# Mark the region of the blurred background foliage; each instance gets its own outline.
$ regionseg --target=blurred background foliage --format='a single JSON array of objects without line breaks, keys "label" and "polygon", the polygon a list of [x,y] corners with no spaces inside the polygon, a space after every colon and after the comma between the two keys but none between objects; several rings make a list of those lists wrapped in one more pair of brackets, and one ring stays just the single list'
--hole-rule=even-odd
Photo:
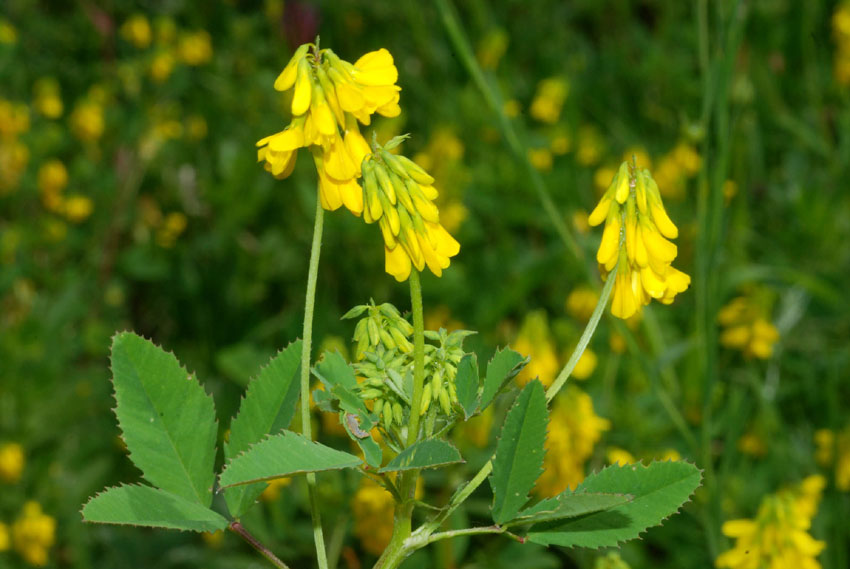
[{"label": "blurred background foliage", "polygon": [[[850,97],[850,5],[824,1],[471,1],[458,3],[458,14],[483,70],[568,226],[574,227],[587,260],[578,262],[564,247],[531,188],[527,172],[506,147],[496,118],[467,72],[432,3],[335,1],[193,2],[186,0],[71,2],[5,0],[0,15],[0,567],[255,567],[261,562],[233,536],[206,536],[81,525],[79,506],[99,488],[138,477],[125,455],[114,418],[107,354],[115,330],[133,329],[176,353],[214,395],[223,434],[247,382],[271,354],[299,335],[317,179],[308,159],[301,159],[292,178],[277,182],[256,164],[255,142],[287,124],[289,103],[270,87],[296,46],[321,35],[321,42],[349,61],[384,46],[396,57],[403,115],[374,121],[379,141],[409,131],[403,150],[437,177],[442,223],[463,245],[442,279],[424,275],[426,326],[479,330],[466,344],[484,359],[505,343],[534,359],[519,382],[538,376],[549,383],[568,357],[595,303],[598,278],[591,262],[601,232],[588,231],[587,216],[621,161],[633,155],[653,172],[680,232],[678,266],[696,278],[671,308],[652,306],[626,326],[605,320],[575,373],[576,384],[555,403],[542,495],[558,491],[608,462],[684,458],[706,469],[706,486],[682,513],[617,553],[565,552],[489,539],[444,542],[410,560],[405,567],[706,567],[733,544],[720,533],[724,520],[754,517],[763,498],[816,473],[824,476],[824,498],[810,533],[827,543],[819,562],[836,569],[850,564],[850,431],[850,307],[844,287],[850,272]],[[315,335],[323,345],[347,351],[352,328],[339,315],[370,298],[407,307],[408,291],[384,273],[380,233],[341,211],[327,217],[318,287]],[[321,476],[332,559],[340,567],[361,568],[380,548],[392,516],[389,495],[349,474]],[[308,565],[312,548],[302,483],[273,485],[246,524],[292,566]],[[457,437],[471,469],[482,464],[505,406],[460,428]],[[431,475],[423,491],[450,495],[463,473]],[[461,516],[488,519],[488,497],[483,493]],[[339,437],[338,425],[323,416],[324,436]]]}]

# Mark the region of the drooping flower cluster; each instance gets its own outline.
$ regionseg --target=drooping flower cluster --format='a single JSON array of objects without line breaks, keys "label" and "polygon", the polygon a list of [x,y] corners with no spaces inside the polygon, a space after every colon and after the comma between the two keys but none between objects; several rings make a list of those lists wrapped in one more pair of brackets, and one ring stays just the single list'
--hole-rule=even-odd
[{"label": "drooping flower cluster", "polygon": [[826,545],[824,541],[815,540],[808,532],[817,509],[825,482],[823,476],[816,475],[805,478],[795,489],[786,490],[764,497],[755,519],[738,519],[725,522],[721,531],[728,537],[736,539],[735,546],[717,557],[714,564],[717,568],[740,569],[754,569],[780,567],[807,569],[818,569],[822,566],[816,559]]},{"label": "drooping flower cluster", "polygon": [[605,221],[605,227],[597,256],[604,279],[617,266],[613,295],[612,314],[623,319],[629,318],[654,298],[665,304],[671,304],[675,295],[686,290],[691,278],[671,265],[677,254],[677,246],[668,240],[678,237],[678,230],[667,214],[662,202],[658,187],[647,169],[641,170],[624,161],[612,182],[587,221],[594,227]]},{"label": "drooping flower cluster", "polygon": [[404,137],[397,137],[389,142],[382,148],[376,146],[375,151],[367,156],[363,163],[363,218],[368,223],[378,222],[383,236],[385,248],[385,270],[400,282],[408,279],[412,266],[421,272],[426,265],[438,277],[442,275],[442,270],[450,266],[450,258],[459,253],[460,245],[440,223],[439,211],[432,201],[439,195],[433,184],[435,179],[414,162],[401,155],[394,155],[387,151],[398,145]]},{"label": "drooping flower cluster", "polygon": [[290,175],[294,167],[298,148],[310,148],[319,174],[320,197],[323,208],[336,211],[343,204],[358,217],[363,210],[363,196],[356,180],[360,176],[362,159],[369,153],[369,146],[359,131],[358,122],[368,125],[374,112],[391,118],[400,114],[399,100],[398,73],[390,53],[382,49],[365,54],[353,64],[342,60],[330,49],[319,50],[317,45],[305,44],[298,48],[275,82],[274,89],[284,92],[294,88],[291,106],[292,120],[285,130],[259,140],[258,160],[277,178],[284,178]]},{"label": "drooping flower cluster", "polygon": [[767,360],[772,354],[774,345],[779,339],[779,333],[775,326],[764,317],[759,308],[751,299],[744,297],[737,297],[731,301],[719,311],[717,319],[719,324],[724,327],[719,339],[721,344],[729,348],[737,349],[743,352],[746,357],[755,357]]},{"label": "drooping flower cluster", "polygon": [[596,415],[591,397],[579,388],[569,384],[562,394],[558,396],[551,413],[545,448],[544,471],[536,483],[535,491],[542,497],[556,496],[568,487],[574,488],[585,479],[585,463],[593,453],[594,447],[601,437],[603,432],[610,429],[610,421]]}]

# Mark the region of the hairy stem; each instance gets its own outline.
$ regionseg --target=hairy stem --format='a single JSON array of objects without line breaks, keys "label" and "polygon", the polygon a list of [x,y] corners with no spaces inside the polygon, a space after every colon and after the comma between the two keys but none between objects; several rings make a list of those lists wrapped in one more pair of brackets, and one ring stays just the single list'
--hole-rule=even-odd
[{"label": "hairy stem", "polygon": [[229,524],[228,529],[241,537],[247,542],[266,559],[279,569],[290,569],[287,565],[273,554],[265,545],[260,542],[241,525],[238,521],[234,521]]},{"label": "hairy stem", "polygon": [[[324,211],[317,194],[316,212],[309,265],[303,328],[303,345],[302,349],[300,385],[301,393],[301,424],[303,436],[312,440],[311,421],[309,403],[309,393],[311,358],[312,329],[318,268],[321,250]],[[328,566],[317,493],[315,473],[307,473],[306,478],[310,503],[312,523],[316,550],[318,567],[322,569],[327,569]]]}]

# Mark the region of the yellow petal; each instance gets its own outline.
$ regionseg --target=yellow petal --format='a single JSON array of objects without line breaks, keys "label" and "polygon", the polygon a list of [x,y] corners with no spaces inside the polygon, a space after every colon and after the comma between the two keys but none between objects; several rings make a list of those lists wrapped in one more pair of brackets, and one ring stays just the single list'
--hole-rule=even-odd
[{"label": "yellow petal", "polygon": [[652,218],[662,235],[670,239],[678,238],[678,230],[667,214],[662,204],[660,203],[651,203],[650,208]]},{"label": "yellow petal", "polygon": [[297,49],[283,70],[274,83],[274,89],[280,91],[285,91],[291,88],[295,83],[299,63],[307,52],[310,44],[304,44]]},{"label": "yellow petal", "polygon": [[371,149],[365,139],[358,130],[347,129],[344,136],[344,145],[355,166],[358,176],[361,172],[361,166],[364,158],[371,153]]},{"label": "yellow petal", "polygon": [[616,280],[614,286],[612,306],[612,315],[622,319],[626,319],[634,315],[637,310],[637,304],[632,290],[631,277],[627,267],[622,263],[616,276]]},{"label": "yellow petal", "polygon": [[304,129],[297,126],[290,126],[287,129],[268,138],[268,147],[272,150],[277,152],[286,151],[291,151],[304,146]]},{"label": "yellow petal", "polygon": [[312,94],[312,76],[310,68],[310,63],[305,59],[300,60],[298,64],[297,77],[295,84],[295,89],[291,107],[291,111],[294,116],[304,115],[310,106]]},{"label": "yellow petal", "polygon": [[677,246],[660,235],[661,234],[647,222],[641,223],[641,235],[646,246],[648,252],[651,257],[655,257],[664,263],[669,263],[673,261],[677,254]]},{"label": "yellow petal", "polygon": [[355,62],[354,66],[356,70],[354,77],[360,84],[377,86],[382,85],[392,85],[398,80],[398,73],[393,61],[391,54],[386,49],[382,48],[381,49],[365,54]]},{"label": "yellow petal", "polygon": [[605,226],[599,248],[597,254],[597,261],[602,264],[606,264],[612,257],[616,258],[617,253],[619,249],[620,229],[620,224],[619,219],[615,216],[611,216]]},{"label": "yellow petal", "polygon": [[324,168],[327,175],[339,182],[346,181],[355,177],[357,171],[351,158],[346,150],[342,139],[337,134],[331,141],[323,156]]},{"label": "yellow petal", "polygon": [[603,197],[588,217],[588,224],[595,227],[602,223],[607,218],[612,201],[610,197]]},{"label": "yellow petal", "polygon": [[640,270],[641,284],[648,294],[654,298],[661,298],[664,294],[666,289],[666,285],[665,281],[650,269],[652,268],[646,267]]},{"label": "yellow petal", "polygon": [[340,185],[339,190],[342,201],[348,210],[355,215],[358,216],[362,213],[364,206],[363,195],[363,191],[361,187],[354,178]]},{"label": "yellow petal", "polygon": [[452,257],[458,254],[460,250],[460,245],[458,241],[454,239],[442,225],[435,223],[428,223],[427,221],[425,225],[431,239],[435,244],[435,250],[439,253],[447,257]]},{"label": "yellow petal", "polygon": [[424,196],[430,200],[435,200],[439,196],[439,192],[431,185],[423,185],[419,184]]},{"label": "yellow petal", "polygon": [[630,178],[627,162],[623,162],[619,169],[615,194],[615,198],[619,204],[624,204],[629,195],[630,187],[629,188]]},{"label": "yellow petal", "polygon": [[394,276],[397,281],[401,282],[405,280],[409,277],[411,269],[411,263],[409,258],[403,247],[396,247],[391,250],[385,247],[385,268],[386,272]]}]

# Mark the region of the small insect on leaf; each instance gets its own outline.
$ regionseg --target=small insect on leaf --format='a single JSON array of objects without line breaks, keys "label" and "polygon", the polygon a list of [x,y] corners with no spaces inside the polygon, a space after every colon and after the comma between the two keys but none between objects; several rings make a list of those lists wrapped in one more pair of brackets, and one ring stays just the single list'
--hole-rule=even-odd
[{"label": "small insect on leaf", "polygon": [[359,421],[356,415],[347,413],[345,415],[345,420],[348,428],[353,435],[358,438],[362,439],[366,438],[370,436],[368,432],[361,429],[360,426]]}]

